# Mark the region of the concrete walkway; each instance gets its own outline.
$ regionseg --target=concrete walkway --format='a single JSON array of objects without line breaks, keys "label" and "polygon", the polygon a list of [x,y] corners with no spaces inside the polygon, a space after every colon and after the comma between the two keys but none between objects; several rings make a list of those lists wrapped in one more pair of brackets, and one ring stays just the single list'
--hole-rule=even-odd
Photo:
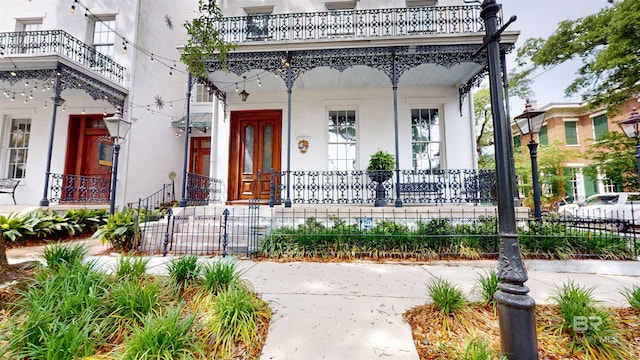
[{"label": "concrete walkway", "polygon": [[[318,359],[418,359],[409,327],[402,319],[402,314],[412,307],[428,302],[425,285],[436,276],[447,279],[462,288],[471,300],[477,299],[472,293],[478,277],[486,271],[497,266],[497,261],[440,261],[428,263],[391,263],[383,264],[368,262],[338,263],[239,261],[242,277],[252,284],[256,292],[269,303],[274,312],[262,358],[270,360],[299,359],[311,360]],[[608,306],[628,306],[619,291],[634,284],[640,285],[640,262],[587,260],[557,261],[531,260],[527,262],[529,280],[526,284],[537,304],[546,304],[555,287],[569,280],[581,285],[594,288],[594,296]],[[87,242],[90,258],[95,259],[107,269],[114,265],[118,255],[108,253],[106,247],[94,241]],[[12,249],[7,253],[12,263],[38,258],[38,249]],[[150,257],[149,271],[156,274],[164,274],[166,264],[172,257]],[[212,260],[203,256],[202,261]]]}]

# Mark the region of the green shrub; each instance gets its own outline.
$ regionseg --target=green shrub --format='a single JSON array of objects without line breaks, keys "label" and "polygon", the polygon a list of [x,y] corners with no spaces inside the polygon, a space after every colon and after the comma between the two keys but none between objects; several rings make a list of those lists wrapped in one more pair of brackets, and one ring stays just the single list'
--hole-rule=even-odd
[{"label": "green shrub", "polygon": [[572,352],[584,352],[588,358],[598,359],[602,358],[611,359],[629,359],[629,350],[616,330],[613,316],[607,311],[600,307],[592,295],[594,288],[584,288],[570,281],[557,288],[550,299],[558,306],[562,320],[555,327],[557,332],[567,334],[570,338],[569,346]]},{"label": "green shrub", "polygon": [[126,207],[121,211],[108,218],[106,224],[99,227],[92,237],[94,239],[100,239],[103,243],[108,242],[118,251],[124,251],[126,252],[134,248],[136,241],[135,237],[138,229],[138,216],[137,211],[129,207]]},{"label": "green shrub", "polygon": [[235,344],[240,341],[246,346],[250,346],[258,342],[258,325],[261,319],[265,319],[269,317],[269,310],[265,303],[255,297],[245,289],[240,287],[232,287],[218,294],[213,303],[212,319],[206,324],[206,333],[214,334],[215,348],[215,352],[225,358],[230,355]]},{"label": "green shrub", "polygon": [[81,232],[85,233],[86,232],[93,233],[97,230],[99,226],[105,224],[110,214],[104,209],[89,209],[83,208],[81,209],[73,209],[67,210],[65,214],[65,218],[70,222],[78,224],[81,228]]},{"label": "green shrub", "polygon": [[172,283],[179,289],[183,289],[198,280],[201,270],[201,266],[198,262],[197,256],[193,255],[185,255],[187,256],[182,256],[176,259],[171,260],[167,266],[167,270]]},{"label": "green shrub", "polygon": [[69,267],[61,266],[54,271],[48,268],[36,273],[33,285],[20,292],[20,297],[15,305],[16,315],[6,348],[14,359],[68,359],[83,358],[94,354],[96,348],[105,343],[104,334],[112,333],[115,329],[105,328],[107,283],[105,274],[98,270],[95,262],[84,263],[73,261],[68,263]]},{"label": "green shrub", "polygon": [[633,309],[637,311],[640,311],[640,286],[638,285],[634,285],[630,288],[624,288],[621,292],[621,293],[625,298]]},{"label": "green shrub", "polygon": [[56,244],[45,247],[43,251],[43,257],[45,260],[47,267],[53,271],[56,271],[62,267],[71,268],[81,263],[86,253],[86,249],[81,245],[72,246],[63,244]]},{"label": "green shrub", "polygon": [[440,310],[440,313],[444,315],[450,315],[463,308],[466,306],[466,299],[461,288],[442,278],[434,277],[427,285],[427,291],[428,295],[432,300],[435,307]]},{"label": "green shrub", "polygon": [[128,279],[135,279],[140,278],[146,274],[148,264],[149,260],[143,258],[137,257],[130,255],[126,255],[119,258],[113,268],[113,273],[116,278],[121,279],[121,278]]},{"label": "green shrub", "polygon": [[132,334],[125,343],[123,352],[120,359],[125,360],[154,359],[162,360],[179,359],[195,359],[197,354],[202,354],[202,350],[197,344],[197,340],[193,329],[195,317],[190,316],[183,318],[181,316],[181,306],[169,308],[165,314],[156,314],[150,313],[144,320],[142,326],[134,328]]},{"label": "green shrub", "polygon": [[13,242],[22,237],[25,237],[33,234],[34,228],[38,220],[31,217],[21,217],[16,213],[12,213],[7,216],[0,215],[0,232],[4,240],[8,240]]},{"label": "green shrub", "polygon": [[214,295],[226,290],[230,287],[240,286],[242,283],[239,275],[236,269],[236,263],[231,261],[223,260],[218,260],[204,266],[202,270],[203,281],[203,285],[207,292],[214,294]]},{"label": "green shrub", "polygon": [[491,347],[489,343],[485,338],[481,337],[475,337],[466,340],[464,345],[464,349],[457,354],[456,359],[461,360],[485,360],[504,359],[504,357],[499,357],[496,353]]},{"label": "green shrub", "polygon": [[112,309],[113,314],[122,317],[138,322],[142,322],[147,316],[155,311],[159,311],[163,303],[159,284],[151,282],[139,282],[135,280],[127,280],[129,281],[118,282],[113,284],[110,290],[110,294],[113,308]]}]

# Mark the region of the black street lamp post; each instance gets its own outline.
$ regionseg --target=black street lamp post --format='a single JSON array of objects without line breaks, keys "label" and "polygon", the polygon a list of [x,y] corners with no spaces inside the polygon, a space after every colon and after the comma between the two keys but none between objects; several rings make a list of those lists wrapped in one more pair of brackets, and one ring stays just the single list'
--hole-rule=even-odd
[{"label": "black street lamp post", "polygon": [[513,196],[515,190],[513,178],[515,176],[510,147],[511,141],[511,127],[505,115],[504,100],[501,77],[500,35],[509,24],[516,20],[514,16],[498,30],[498,15],[500,7],[495,0],[484,0],[481,5],[481,17],[485,23],[486,36],[479,52],[486,48],[489,74],[490,95],[493,121],[496,164],[496,182],[498,197],[498,222],[500,238],[498,269],[499,289],[494,296],[497,303],[502,355],[511,360],[530,360],[538,358],[537,339],[534,308],[536,302],[528,295],[529,289],[523,284],[529,279],[520,254]]},{"label": "black street lamp post", "polygon": [[636,152],[635,156],[637,160],[638,179],[640,184],[640,134],[639,130],[640,124],[640,116],[638,113],[636,108],[634,107],[629,118],[618,123],[621,128],[628,137],[636,139],[636,144],[635,148]]},{"label": "black street lamp post", "polygon": [[123,119],[119,110],[111,117],[105,117],[104,120],[105,124],[110,135],[113,139],[113,155],[112,176],[111,183],[110,206],[110,213],[112,216],[115,212],[116,191],[118,164],[120,145],[126,140],[124,138],[130,129],[131,123]]},{"label": "black street lamp post", "polygon": [[521,114],[514,117],[514,121],[522,135],[530,135],[530,140],[528,145],[531,160],[534,210],[534,216],[535,220],[541,220],[542,214],[541,210],[540,189],[538,169],[537,154],[538,144],[535,140],[534,135],[539,133],[544,122],[546,112],[534,109],[528,98],[526,104],[525,111]]}]

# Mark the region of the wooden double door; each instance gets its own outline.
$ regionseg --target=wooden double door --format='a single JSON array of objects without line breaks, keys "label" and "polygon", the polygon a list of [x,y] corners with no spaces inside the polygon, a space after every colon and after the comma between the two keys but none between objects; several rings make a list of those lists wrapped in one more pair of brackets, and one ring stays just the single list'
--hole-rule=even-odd
[{"label": "wooden double door", "polygon": [[65,179],[62,185],[61,202],[100,202],[107,203],[110,199],[111,166],[101,165],[99,153],[101,143],[109,143],[109,133],[104,123],[102,114],[88,114],[84,115],[71,115],[69,119],[68,138],[65,166]]},{"label": "wooden double door", "polygon": [[244,201],[252,199],[269,200],[269,190],[272,170],[277,172],[281,170],[281,156],[282,110],[257,110],[255,111],[235,111],[231,113],[231,128],[228,201]]}]

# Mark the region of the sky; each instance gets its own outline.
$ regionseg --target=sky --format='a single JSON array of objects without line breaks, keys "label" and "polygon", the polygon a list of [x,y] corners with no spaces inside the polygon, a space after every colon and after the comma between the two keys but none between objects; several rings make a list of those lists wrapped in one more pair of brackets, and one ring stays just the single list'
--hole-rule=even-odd
[{"label": "sky", "polygon": [[[606,0],[497,0],[497,4],[502,4],[504,20],[515,14],[519,18],[507,30],[520,30],[520,35],[516,44],[516,48],[521,47],[526,39],[533,37],[539,37],[546,38],[552,34],[560,21],[568,19],[575,19],[596,13],[601,9],[612,5]],[[578,59],[558,66],[546,72],[539,71],[533,75],[539,75],[534,79],[532,87],[535,94],[531,99],[537,101],[538,107],[554,102],[582,102],[579,94],[566,98],[563,91],[576,77],[576,72],[582,62]],[[510,102],[511,114],[518,114],[524,110],[524,100],[511,97]],[[516,53],[514,49],[507,57],[507,67],[510,72],[515,66]]]}]

